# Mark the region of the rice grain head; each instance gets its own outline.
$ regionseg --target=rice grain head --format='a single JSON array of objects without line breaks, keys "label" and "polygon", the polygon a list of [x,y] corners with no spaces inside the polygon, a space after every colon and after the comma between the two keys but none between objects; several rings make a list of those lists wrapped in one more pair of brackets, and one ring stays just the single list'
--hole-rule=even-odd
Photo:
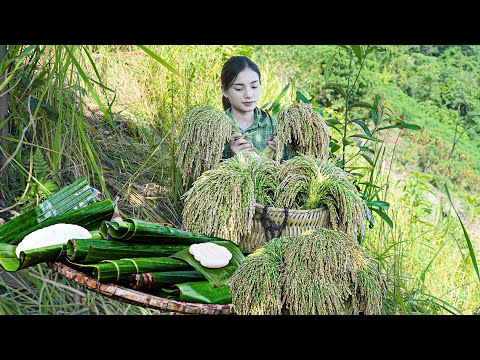
[{"label": "rice grain head", "polygon": [[183,228],[188,231],[227,239],[238,244],[243,236],[248,235],[251,230],[255,208],[255,186],[252,177],[252,170],[258,162],[259,156],[253,153],[241,153],[222,162],[216,167],[203,173],[192,185],[190,189],[181,197],[184,202],[183,214]]},{"label": "rice grain head", "polygon": [[366,230],[366,220],[369,210],[365,202],[361,197],[358,190],[348,177],[347,173],[342,169],[326,161],[321,160],[311,155],[300,154],[280,164],[278,169],[277,176],[279,183],[275,193],[275,203],[277,207],[288,206],[292,208],[300,208],[305,210],[318,208],[323,205],[328,208],[333,229],[344,231],[353,235],[358,235],[363,238]]},{"label": "rice grain head", "polygon": [[300,154],[311,155],[322,160],[327,160],[329,152],[330,134],[328,127],[322,115],[310,104],[301,102],[303,103],[295,103],[287,107],[280,110],[277,117],[277,151],[275,156],[275,160],[280,161],[283,155],[283,150],[286,145],[295,154]]},{"label": "rice grain head", "polygon": [[359,246],[354,238],[342,232],[320,228],[306,234],[300,235],[285,244],[284,255],[284,263],[282,276],[284,288],[285,305],[291,315],[318,315],[341,314],[345,313],[348,301],[352,296],[356,281],[356,265],[352,258],[352,249]]},{"label": "rice grain head", "polygon": [[336,230],[319,228],[299,236],[292,241],[286,242],[284,246],[283,257],[284,261],[282,279],[285,308],[292,314],[324,315],[337,314],[358,314],[361,310],[366,314],[381,314],[386,292],[385,282],[377,267],[377,262],[367,255],[366,251],[356,240],[354,236]]},{"label": "rice grain head", "polygon": [[355,237],[340,231],[320,228],[302,233],[303,235],[274,238],[245,258],[228,282],[232,295],[232,301],[236,313],[243,315],[323,315],[358,314],[361,310],[366,314],[381,314],[386,290],[385,283],[375,265],[375,261],[368,257],[363,247],[357,242]]},{"label": "rice grain head", "polygon": [[249,255],[245,258],[227,283],[230,287],[232,295],[232,303],[236,313],[240,315],[281,315],[283,310],[283,302],[281,278],[283,259],[283,250],[285,239],[275,238]]},{"label": "rice grain head", "polygon": [[176,163],[181,173],[184,186],[187,185],[190,178],[194,181],[204,172],[211,169],[219,163],[222,157],[224,144],[229,141],[230,137],[234,130],[234,126],[232,122],[224,112],[211,105],[205,105],[195,105],[185,110],[180,119],[180,129],[177,136]]}]

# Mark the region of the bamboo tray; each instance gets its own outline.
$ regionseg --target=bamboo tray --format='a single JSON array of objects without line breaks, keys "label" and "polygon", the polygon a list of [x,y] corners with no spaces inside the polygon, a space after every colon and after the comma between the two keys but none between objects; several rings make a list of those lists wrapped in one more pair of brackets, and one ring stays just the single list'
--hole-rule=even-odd
[{"label": "bamboo tray", "polygon": [[84,273],[70,267],[61,262],[56,261],[52,261],[47,263],[53,270],[71,281],[85,288],[116,300],[144,307],[184,314],[209,315],[227,315],[234,314],[233,304],[210,304],[183,302],[164,298],[149,294],[111,283],[100,283],[94,278]]}]

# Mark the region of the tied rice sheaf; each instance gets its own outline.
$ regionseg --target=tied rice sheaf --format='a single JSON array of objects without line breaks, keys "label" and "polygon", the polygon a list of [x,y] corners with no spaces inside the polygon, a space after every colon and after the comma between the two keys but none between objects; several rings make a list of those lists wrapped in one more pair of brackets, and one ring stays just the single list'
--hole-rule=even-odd
[{"label": "tied rice sheaf", "polygon": [[294,154],[289,157],[300,154],[311,155],[321,160],[327,160],[329,153],[330,134],[327,123],[319,111],[310,104],[301,102],[303,103],[294,103],[280,110],[277,116],[277,151],[275,155],[275,160],[280,161],[283,155],[283,151],[286,147],[288,154]]},{"label": "tied rice sheaf", "polygon": [[232,295],[232,302],[236,313],[243,315],[277,315],[282,314],[307,315],[354,314],[362,311],[366,314],[381,314],[386,292],[385,280],[377,269],[378,264],[366,254],[365,250],[358,243],[354,237],[343,232],[330,229],[319,228],[315,230],[308,231],[298,236],[282,237],[273,239],[246,257],[228,281]]},{"label": "tied rice sheaf", "polygon": [[287,206],[291,208],[310,209],[318,208],[323,205],[327,207],[329,211],[331,225],[334,230],[340,230],[352,235],[358,235],[363,239],[366,229],[366,221],[369,210],[354,184],[349,180],[347,172],[326,161],[321,160],[313,156],[300,154],[280,164],[278,168],[277,178],[279,179],[279,184],[275,192],[275,206],[280,207]]},{"label": "tied rice sheaf", "polygon": [[[202,174],[206,171],[211,170],[221,162],[225,143],[229,141],[232,134],[242,132],[238,126],[230,119],[226,113],[209,104],[201,104],[199,105],[194,105],[186,109],[180,119],[180,128],[177,137],[177,148],[175,152],[177,166],[180,170],[185,187],[191,178],[193,182]],[[273,155],[273,151],[270,147],[266,147],[263,151],[253,148],[253,152],[264,157],[266,159],[272,159]],[[243,134],[242,137],[250,141],[247,134]]]},{"label": "tied rice sheaf", "polygon": [[[238,244],[242,237],[249,234],[252,226],[256,197],[255,189],[262,176],[262,171],[254,171],[262,162],[273,162],[253,152],[241,153],[220,163],[217,167],[205,172],[193,183],[191,188],[181,197],[184,203],[182,215],[184,229],[189,231],[230,240]],[[268,181],[263,175],[263,182],[267,185]],[[267,169],[265,174],[269,175]]]},{"label": "tied rice sheaf", "polygon": [[195,180],[204,172],[213,168],[220,162],[223,152],[224,144],[229,141],[231,134],[235,131],[235,127],[233,123],[224,112],[209,104],[190,106],[183,114],[180,119],[181,125],[177,136],[176,163],[181,173],[183,180],[183,184],[186,186],[190,177]]}]

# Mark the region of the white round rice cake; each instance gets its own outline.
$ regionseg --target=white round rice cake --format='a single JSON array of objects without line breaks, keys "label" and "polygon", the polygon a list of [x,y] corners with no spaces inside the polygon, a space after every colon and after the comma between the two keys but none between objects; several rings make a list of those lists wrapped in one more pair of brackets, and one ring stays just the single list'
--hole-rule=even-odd
[{"label": "white round rice cake", "polygon": [[225,247],[211,242],[207,242],[205,243],[199,243],[190,245],[189,249],[189,253],[193,255],[196,260],[200,262],[201,265],[207,268],[220,268],[226,266],[230,261],[232,257],[232,253]]},{"label": "white round rice cake", "polygon": [[80,225],[63,223],[56,224],[39,229],[25,236],[17,246],[16,250],[16,254],[19,259],[21,250],[22,251],[39,248],[52,245],[65,244],[71,239],[84,239],[92,237],[91,233],[86,229]]}]

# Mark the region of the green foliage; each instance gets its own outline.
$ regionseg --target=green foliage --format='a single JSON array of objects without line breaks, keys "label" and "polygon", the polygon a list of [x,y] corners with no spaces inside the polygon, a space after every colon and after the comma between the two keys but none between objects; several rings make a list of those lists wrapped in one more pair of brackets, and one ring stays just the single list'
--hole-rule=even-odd
[{"label": "green foliage", "polygon": [[40,148],[36,148],[33,158],[33,167],[36,179],[40,181],[49,173],[50,169],[49,169],[42,152],[41,152]]},{"label": "green foliage", "polygon": [[425,173],[411,172],[412,177],[407,179],[402,179],[397,182],[397,185],[401,185],[401,188],[403,195],[398,199],[406,204],[405,209],[410,217],[409,221],[413,223],[418,222],[423,222],[427,215],[431,214],[432,209],[431,204],[425,197],[425,193],[430,193],[434,195],[434,192],[432,191],[428,181],[431,177],[431,175]]},{"label": "green foliage", "polygon": [[60,189],[55,181],[47,177],[51,172],[41,150],[37,147],[33,155],[30,154],[33,172],[33,176],[28,182],[29,187],[27,192],[21,197],[17,198],[17,201],[21,204],[19,208],[21,212],[27,211],[36,206],[40,203],[47,199]]}]

